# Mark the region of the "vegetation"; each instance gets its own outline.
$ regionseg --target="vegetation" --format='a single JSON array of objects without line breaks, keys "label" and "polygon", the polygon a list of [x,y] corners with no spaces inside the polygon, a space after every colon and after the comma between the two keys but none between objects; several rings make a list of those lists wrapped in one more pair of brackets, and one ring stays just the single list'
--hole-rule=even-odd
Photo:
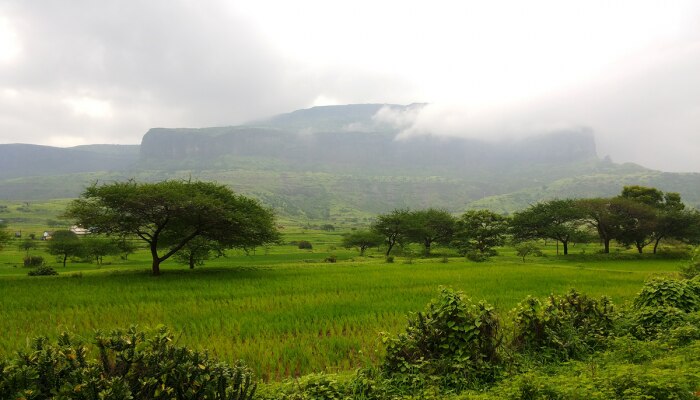
[{"label": "vegetation", "polygon": [[79,256],[85,253],[84,246],[79,240],[77,235],[73,232],[69,230],[60,230],[54,232],[52,236],[52,240],[48,241],[47,250],[49,254],[58,256],[61,258],[63,267],[66,267],[66,262],[69,257]]},{"label": "vegetation", "polygon": [[[692,228],[665,235],[658,254],[641,254],[641,249],[656,241],[659,221],[671,214],[693,217],[677,196],[636,186],[611,199],[600,199],[611,233],[607,254],[597,254],[600,244],[587,242],[592,233],[600,233],[588,212],[560,222],[541,223],[552,215],[565,215],[567,205],[581,206],[581,201],[558,200],[532,206],[511,218],[483,211],[465,213],[455,222],[449,239],[437,239],[426,210],[399,210],[377,217],[369,232],[358,225],[335,224],[331,231],[323,221],[285,222],[274,224],[284,232],[285,241],[258,251],[244,244],[227,252],[227,258],[217,258],[220,247],[195,256],[188,252],[200,241],[204,247],[224,242],[201,236],[190,240],[161,265],[170,272],[158,279],[146,279],[142,267],[153,260],[151,250],[124,245],[134,238],[126,234],[73,236],[55,232],[52,240],[36,241],[31,257],[41,258],[64,240],[79,243],[82,252],[98,242],[112,248],[90,265],[76,257],[69,266],[65,252],[55,252],[63,266],[59,277],[31,278],[13,265],[25,255],[18,238],[0,254],[0,290],[3,294],[3,335],[0,339],[0,397],[46,398],[46,393],[65,398],[205,398],[258,398],[262,399],[515,398],[689,398],[700,389],[700,284],[697,277],[697,257],[682,261],[688,244],[697,241]],[[47,339],[20,355],[10,355],[37,334],[54,336],[68,327],[80,337],[102,337],[85,346],[60,334],[55,345]],[[148,333],[117,330],[135,323],[146,326],[164,322],[180,333],[175,341],[162,327]],[[410,314],[407,327],[403,315],[424,305],[438,286],[446,286],[422,313]],[[243,358],[251,367],[220,363],[201,351],[206,347],[227,363]],[[163,235],[160,250],[171,249],[177,238]],[[190,270],[175,265],[178,260],[191,267],[207,260],[207,268]],[[478,264],[456,257],[461,254],[489,262]],[[55,271],[43,261],[33,273]],[[94,334],[94,329],[118,329],[110,335]],[[562,241],[568,241],[565,256],[557,257]],[[313,241],[313,248],[300,250],[299,243]],[[548,256],[523,262],[527,256],[540,253]],[[267,382],[253,393],[253,383],[260,379]],[[412,245],[421,246],[423,257],[411,251]],[[175,347],[150,347],[160,340]],[[33,205],[23,212],[30,215],[41,206]],[[25,228],[25,237],[43,229]],[[680,280],[676,272],[680,263],[685,263]],[[387,246],[401,249],[388,257]],[[215,382],[216,391],[206,392],[209,382]],[[504,245],[510,236],[515,237],[512,247]],[[573,235],[551,237],[571,229]],[[488,298],[492,305],[470,299]],[[71,356],[81,353],[85,362]],[[395,234],[393,245],[387,233]]]},{"label": "vegetation", "polygon": [[251,248],[276,241],[278,237],[274,225],[273,215],[253,200],[235,195],[225,186],[202,182],[180,181],[167,181],[156,183],[139,183],[129,181],[90,187],[83,193],[82,198],[71,203],[64,216],[75,219],[78,225],[90,228],[91,232],[119,236],[135,235],[148,244],[152,258],[152,274],[160,275],[160,264],[175,254],[194,238],[199,237],[216,242],[223,248]]},{"label": "vegetation", "polygon": [[360,256],[363,256],[366,250],[372,247],[378,247],[384,242],[384,238],[379,234],[375,232],[367,230],[357,230],[351,232],[343,237],[342,246],[346,248],[351,248],[355,247],[359,249],[360,253]]}]

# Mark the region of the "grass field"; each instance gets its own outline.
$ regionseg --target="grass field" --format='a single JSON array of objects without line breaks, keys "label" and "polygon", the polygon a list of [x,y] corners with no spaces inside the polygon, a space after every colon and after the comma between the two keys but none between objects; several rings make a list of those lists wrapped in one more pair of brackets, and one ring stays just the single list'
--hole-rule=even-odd
[{"label": "grass field", "polygon": [[[164,323],[180,334],[179,343],[207,349],[224,360],[244,359],[266,381],[318,371],[345,371],[376,360],[381,354],[378,332],[397,332],[404,326],[408,312],[421,310],[441,285],[462,290],[475,299],[486,299],[502,311],[507,311],[528,295],[544,296],[552,292],[563,292],[573,287],[592,295],[610,295],[617,304],[631,299],[650,275],[677,270],[682,261],[648,257],[640,259],[613,260],[591,255],[553,256],[553,247],[548,248],[549,257],[527,259],[524,263],[507,249],[501,250],[501,255],[486,263],[471,263],[459,257],[449,258],[445,264],[441,257],[408,261],[400,257],[389,265],[377,250],[360,259],[355,251],[338,248],[340,234],[291,227],[285,230],[285,241],[304,239],[314,242],[314,251],[305,251],[289,245],[257,250],[255,254],[234,253],[192,270],[171,262],[164,263],[162,276],[155,278],[149,275],[149,260],[145,251],[132,255],[128,261],[111,259],[103,266],[84,263],[69,263],[65,269],[52,262],[61,275],[54,277],[28,277],[26,269],[19,266],[23,253],[9,245],[0,254],[0,323],[3,333],[0,337],[0,356],[24,347],[32,337],[39,335],[54,336],[67,329],[89,340],[95,329],[107,330],[136,324],[150,327]],[[331,253],[338,256],[338,263],[323,262]],[[32,252],[53,259],[38,249]]]}]

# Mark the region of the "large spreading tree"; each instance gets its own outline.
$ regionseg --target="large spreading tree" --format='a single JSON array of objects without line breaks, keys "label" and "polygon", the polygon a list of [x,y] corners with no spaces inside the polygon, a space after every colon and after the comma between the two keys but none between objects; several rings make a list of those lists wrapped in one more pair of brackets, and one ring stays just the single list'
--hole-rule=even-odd
[{"label": "large spreading tree", "polygon": [[264,208],[256,201],[234,193],[225,186],[209,182],[172,180],[155,183],[139,183],[131,181],[91,186],[85,190],[80,199],[72,201],[64,215],[94,233],[116,236],[136,236],[147,243],[152,257],[152,274],[160,275],[160,264],[175,254],[191,241],[197,237],[216,242],[223,248],[250,248],[278,241],[279,235],[276,229],[272,212]]},{"label": "large spreading tree", "polygon": [[430,208],[429,209],[417,210],[410,213],[409,218],[411,221],[407,236],[411,242],[422,244],[426,256],[430,255],[431,245],[436,244],[449,245],[453,237],[455,225],[455,220],[450,213],[445,210]]},{"label": "large spreading tree", "polygon": [[552,200],[532,205],[527,209],[519,212],[514,215],[511,222],[511,227],[514,238],[518,241],[524,241],[536,239],[552,239],[557,241],[557,254],[559,251],[558,242],[562,243],[564,255],[568,254],[569,242],[578,240],[584,237],[584,233],[581,229],[584,213],[576,204],[574,200],[565,199],[563,200]]}]

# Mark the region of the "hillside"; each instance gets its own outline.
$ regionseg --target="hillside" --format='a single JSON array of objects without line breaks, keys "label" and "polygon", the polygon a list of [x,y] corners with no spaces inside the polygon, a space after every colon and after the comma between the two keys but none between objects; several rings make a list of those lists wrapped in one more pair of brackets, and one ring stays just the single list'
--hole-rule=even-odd
[{"label": "hillside", "polygon": [[401,207],[441,207],[457,213],[468,208],[490,208],[503,212],[511,212],[544,198],[607,196],[618,193],[623,184],[652,185],[666,191],[678,191],[690,205],[700,206],[700,174],[663,173],[632,164],[617,164],[598,157],[593,133],[585,130],[548,132],[522,140],[497,142],[431,135],[399,140],[395,138],[401,129],[376,117],[379,111],[409,112],[424,105],[361,104],[357,105],[316,107],[284,114],[238,126],[207,128],[153,128],[144,135],[140,146],[91,145],[64,149],[29,145],[0,145],[0,198],[13,200],[76,197],[85,186],[94,182],[134,178],[145,181],[175,178],[213,180],[231,185],[234,190],[256,197],[282,214],[301,218],[353,220],[359,215],[369,215]]}]

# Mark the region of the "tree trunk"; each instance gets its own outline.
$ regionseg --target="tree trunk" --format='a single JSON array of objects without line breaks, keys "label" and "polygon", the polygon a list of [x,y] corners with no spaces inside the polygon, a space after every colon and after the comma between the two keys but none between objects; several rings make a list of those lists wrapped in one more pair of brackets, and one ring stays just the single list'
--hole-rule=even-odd
[{"label": "tree trunk", "polygon": [[65,268],[66,266],[67,254],[64,254],[63,263],[63,267]]},{"label": "tree trunk", "polygon": [[605,238],[604,240],[603,238],[604,246],[604,252],[605,254],[609,254],[610,252],[610,243],[611,239],[607,238]]},{"label": "tree trunk", "polygon": [[[559,240],[556,240],[556,254],[559,255]],[[546,242],[545,245],[546,247]]]},{"label": "tree trunk", "polygon": [[563,251],[564,255],[568,255],[568,241],[562,241],[563,247]]},{"label": "tree trunk", "polygon": [[657,249],[661,240],[662,240],[662,237],[660,237],[656,239],[653,249],[653,254],[657,254]]},{"label": "tree trunk", "polygon": [[394,245],[393,241],[388,243],[388,248],[386,252],[386,257],[388,257],[389,256],[392,249]]},{"label": "tree trunk", "polygon": [[160,265],[160,261],[158,258],[154,258],[152,264],[152,275],[157,276],[161,275],[160,274],[160,270],[159,265]]},{"label": "tree trunk", "polygon": [[425,255],[428,256],[430,255],[431,244],[430,240],[426,239],[425,241],[424,239],[424,247]]},{"label": "tree trunk", "polygon": [[190,253],[189,260],[189,267],[190,269],[194,269],[195,265],[195,262],[193,253]]},{"label": "tree trunk", "polygon": [[157,244],[154,240],[150,243],[150,247],[152,258],[152,275],[156,276],[160,275],[160,268],[159,268],[161,260],[158,256],[157,248]]}]

